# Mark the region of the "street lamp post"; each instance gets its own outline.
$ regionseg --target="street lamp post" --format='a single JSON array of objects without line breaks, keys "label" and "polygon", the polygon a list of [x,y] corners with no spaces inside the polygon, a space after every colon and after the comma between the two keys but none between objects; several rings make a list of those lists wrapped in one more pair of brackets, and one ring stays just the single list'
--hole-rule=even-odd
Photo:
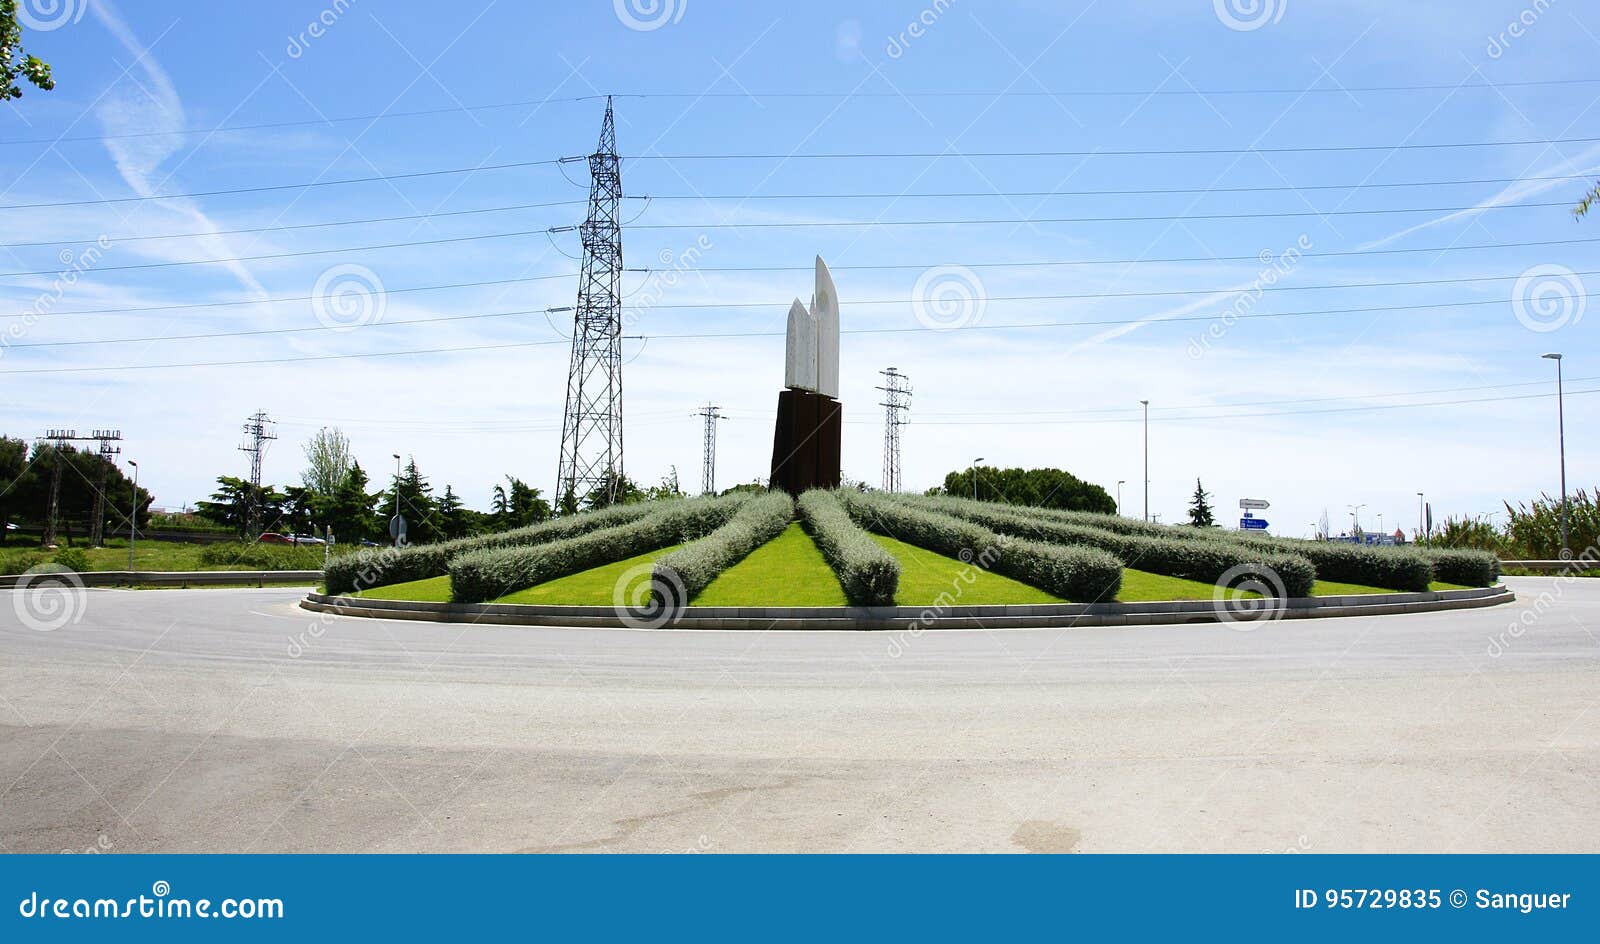
[{"label": "street lamp post", "polygon": [[1360,509],[1364,508],[1366,504],[1349,505],[1352,522],[1351,534],[1354,536],[1360,531],[1359,520],[1359,513]]},{"label": "street lamp post", "polygon": [[401,514],[400,492],[399,494],[401,471],[401,454],[392,454],[396,462],[396,468],[394,488],[394,520],[391,527],[393,532],[394,545],[397,549],[400,545],[400,535],[399,522]]},{"label": "street lamp post", "polygon": [[1558,417],[1558,432],[1561,498],[1560,522],[1561,534],[1561,559],[1570,559],[1571,555],[1569,541],[1568,518],[1568,507],[1564,445],[1564,397],[1562,371],[1563,354],[1559,353],[1546,353],[1541,357],[1556,361],[1557,373]]},{"label": "street lamp post", "polygon": [[1417,533],[1420,541],[1425,541],[1429,536],[1427,533],[1426,520],[1424,492],[1418,490],[1417,495],[1419,499],[1419,513]]},{"label": "street lamp post", "polygon": [[130,459],[129,464],[134,468],[134,476],[132,488],[132,498],[130,512],[130,525],[128,569],[131,573],[134,569],[134,551],[136,535],[136,525],[138,498],[138,483],[139,467],[137,462]]},{"label": "street lamp post", "polygon": [[1150,522],[1149,501],[1149,430],[1148,423],[1149,415],[1148,410],[1149,400],[1140,400],[1143,409],[1144,451],[1143,475],[1144,481],[1144,510],[1143,521]]},{"label": "street lamp post", "polygon": [[973,498],[975,502],[978,498],[978,481],[976,473],[976,469],[977,463],[984,461],[984,457],[975,457],[971,464],[971,471],[973,483]]},{"label": "street lamp post", "polygon": [[1125,483],[1126,480],[1118,480],[1117,484],[1117,514],[1120,518],[1123,512],[1122,497],[1122,487]]}]

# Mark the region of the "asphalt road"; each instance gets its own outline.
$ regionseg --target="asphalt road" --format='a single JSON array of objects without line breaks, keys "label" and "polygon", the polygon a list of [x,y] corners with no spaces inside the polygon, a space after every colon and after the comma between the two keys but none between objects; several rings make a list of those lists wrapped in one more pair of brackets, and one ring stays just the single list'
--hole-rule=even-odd
[{"label": "asphalt road", "polygon": [[1221,626],[877,633],[752,633],[457,626],[325,617],[297,609],[298,590],[93,590],[65,599],[67,624],[41,632],[40,599],[4,590],[0,611],[0,851],[1034,851],[1569,851],[1600,852],[1600,581],[1510,578],[1519,602],[1491,609],[1391,617],[1282,621],[1247,632]]}]

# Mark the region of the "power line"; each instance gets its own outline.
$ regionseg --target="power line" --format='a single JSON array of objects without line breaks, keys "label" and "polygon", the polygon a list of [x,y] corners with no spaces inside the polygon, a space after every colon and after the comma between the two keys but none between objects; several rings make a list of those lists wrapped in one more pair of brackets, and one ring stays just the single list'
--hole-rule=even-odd
[{"label": "power line", "polygon": [[[151,365],[121,365],[75,368],[47,368],[0,371],[0,375],[31,373],[87,372],[288,363],[305,360],[399,356],[477,351],[565,343],[566,339],[454,348],[435,347],[393,352],[361,353]],[[958,331],[987,331],[1119,326],[1145,323],[1155,326],[1176,323],[1218,321],[1216,313],[1156,319],[1134,318],[967,325]],[[1443,309],[1508,304],[1508,299],[1475,300],[1398,306],[1392,305],[1271,313],[1239,313],[1228,316],[1238,320],[1248,320]],[[302,328],[256,330],[182,336],[162,336],[54,342],[31,342],[8,345],[15,348],[48,347],[87,344],[123,344],[331,330],[324,325]],[[783,337],[783,331],[629,335],[626,339],[644,341],[702,340]],[[375,322],[365,327],[473,320],[524,314],[553,313],[572,310],[564,307],[433,318],[398,322]],[[927,332],[928,328],[919,325],[910,327],[843,329],[842,334],[891,334]]]},{"label": "power line", "polygon": [[1446,142],[1357,145],[1312,145],[1228,148],[1156,149],[1110,149],[964,152],[952,150],[919,152],[831,152],[688,154],[642,154],[625,156],[625,160],[694,161],[705,160],[782,160],[885,159],[935,159],[1093,157],[1163,156],[1195,156],[1282,153],[1327,153],[1393,151],[1413,151],[1600,143],[1600,137],[1577,137],[1499,141]]},{"label": "power line", "polygon": [[[392,243],[261,254],[246,256],[183,260],[115,266],[95,266],[89,271],[99,272],[139,270],[267,260],[397,248],[403,248],[551,234],[573,230],[572,226],[558,226],[543,229],[418,240]],[[60,275],[59,270],[35,270],[0,273],[0,278],[48,275]]]},{"label": "power line", "polygon": [[702,494],[714,494],[716,477],[715,469],[717,445],[717,423],[729,418],[721,413],[720,407],[708,403],[705,407],[693,415],[700,417],[704,420],[702,474]]},{"label": "power line", "polygon": [[425,171],[409,172],[297,183],[236,188],[186,193],[23,204],[0,204],[0,210],[31,209],[130,203],[306,189],[355,184],[475,173],[499,170],[561,164],[562,159],[544,159]]},{"label": "power line", "polygon": [[[1066,223],[1148,222],[1400,214],[1407,213],[1441,213],[1558,207],[1570,207],[1570,201],[1483,206],[1370,209],[1366,210],[1303,211],[1233,214],[1161,215],[1114,217],[1033,217],[997,219],[869,220],[794,222],[711,222],[660,224],[631,224],[631,229],[705,229],[877,227],[1010,225]],[[93,272],[125,271],[255,261],[436,245],[553,234],[572,231],[576,227],[563,225],[541,229],[374,244],[238,256],[94,267]],[[0,278],[59,275],[59,270],[0,271]]]},{"label": "power line", "polygon": [[420,214],[293,224],[281,224],[235,229],[180,233],[98,236],[85,238],[30,242],[0,243],[0,249],[35,248],[53,246],[89,244],[103,239],[110,243],[171,239],[177,239],[292,231],[355,225],[429,220],[452,217],[562,206],[581,206],[585,201],[556,201],[448,211],[440,211]]},{"label": "power line", "polygon": [[487,103],[327,117],[118,134],[47,137],[0,141],[0,145],[37,145],[215,134],[242,131],[323,126],[347,123],[451,115],[486,111],[596,101],[607,97],[643,99],[785,99],[858,100],[922,98],[1040,98],[1213,96],[1353,94],[1517,88],[1522,87],[1557,87],[1600,83],[1600,78],[1571,78],[1492,83],[1466,83],[1360,86],[1193,89],[1189,88],[1020,90],[898,90],[890,92],[805,92],[783,91],[749,92],[620,92]]},{"label": "power line", "polygon": [[[1560,176],[1360,184],[1256,187],[1129,190],[929,192],[919,193],[729,194],[711,195],[632,195],[624,199],[651,201],[660,200],[735,200],[739,201],[774,200],[991,198],[1205,194],[1373,189],[1476,184],[1503,184],[1529,182],[1591,179],[1591,175],[1564,175]],[[103,239],[111,243],[281,232],[357,225],[420,221],[534,209],[585,205],[583,200],[516,204],[423,213],[180,233],[104,235],[100,234],[44,241],[0,243],[0,249],[13,249],[84,245]],[[1310,212],[1296,215],[1346,215],[1365,212],[1420,212],[1424,210],[1394,209],[1390,210]],[[1528,206],[1564,206],[1568,203],[1524,204]],[[1167,217],[1139,219],[1172,219]]]},{"label": "power line", "polygon": [[879,372],[885,379],[883,385],[876,388],[886,397],[879,405],[885,407],[882,487],[884,491],[892,494],[901,491],[901,427],[908,423],[904,415],[909,412],[912,390],[908,377],[892,366]]},{"label": "power line", "polygon": [[[965,267],[975,269],[1033,268],[1083,266],[1120,266],[1179,263],[1260,262],[1259,252],[1247,255],[1131,258],[1123,259],[1046,260],[962,263]],[[1600,242],[1600,237],[1364,250],[1348,250],[1301,253],[1301,259],[1439,253],[1588,244]],[[188,304],[35,312],[32,317],[146,313],[260,305],[322,300],[327,296],[303,295]],[[481,287],[575,278],[579,273],[560,273],[551,275],[390,288],[383,290],[390,295]],[[747,266],[695,267],[696,273],[813,271],[813,266],[779,265],[753,265]],[[834,271],[922,271],[929,267],[922,264],[858,264],[830,266]],[[642,267],[623,269],[629,273],[651,274],[676,270]]]},{"label": "power line", "polygon": [[1543,203],[1516,203],[1470,206],[1360,209],[1323,211],[1315,210],[1258,212],[1251,213],[1068,217],[980,218],[899,220],[867,220],[726,222],[720,221],[662,224],[632,224],[631,229],[792,229],[801,228],[947,226],[1052,224],[1057,223],[1109,223],[1257,219],[1381,215],[1415,213],[1454,213],[1458,212],[1559,207],[1571,208],[1571,200]]},{"label": "power line", "polygon": [[897,199],[996,197],[1119,196],[1136,195],[1167,195],[1385,189],[1463,185],[1506,184],[1593,179],[1593,174],[1561,175],[1395,182],[1232,187],[1061,190],[1035,191],[906,192],[846,193],[716,194],[653,194],[630,197],[629,199],[674,200],[735,200],[742,201],[805,199],[855,199],[874,198]]}]

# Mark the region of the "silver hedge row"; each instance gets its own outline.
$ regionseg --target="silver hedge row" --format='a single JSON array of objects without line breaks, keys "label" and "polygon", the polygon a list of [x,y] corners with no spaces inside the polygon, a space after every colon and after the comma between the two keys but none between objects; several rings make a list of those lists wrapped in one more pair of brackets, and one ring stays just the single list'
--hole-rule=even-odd
[{"label": "silver hedge row", "polygon": [[1088,547],[1073,547],[1001,535],[977,524],[951,515],[920,508],[883,495],[840,491],[837,496],[849,514],[862,527],[996,572],[1047,591],[1071,602],[1112,601],[1120,589],[1123,565],[1114,555]]},{"label": "silver hedge row", "polygon": [[401,548],[381,548],[367,549],[332,560],[324,570],[324,581],[328,594],[337,594],[444,575],[452,558],[464,552],[489,548],[536,544],[563,539],[633,521],[661,509],[663,503],[637,503],[611,507],[564,517],[539,524],[502,532]]},{"label": "silver hedge row", "polygon": [[1107,515],[1067,511],[999,506],[1018,512],[1087,527],[1096,527],[1123,533],[1201,541],[1218,541],[1242,547],[1266,547],[1278,552],[1298,555],[1312,561],[1318,579],[1407,591],[1424,591],[1434,579],[1472,585],[1491,585],[1498,574],[1498,562],[1491,553],[1469,551],[1457,552],[1312,541],[1244,534],[1224,529],[1200,529],[1177,526],[1164,526]]},{"label": "silver hedge row", "polygon": [[779,535],[793,519],[794,502],[786,493],[775,490],[750,499],[724,524],[704,537],[656,560],[653,573],[653,590],[659,603],[673,609],[686,605],[721,573]]},{"label": "silver hedge row", "polygon": [[1026,513],[1032,509],[945,497],[901,496],[900,502],[950,514],[1006,534],[1029,537],[1051,543],[1097,547],[1119,556],[1127,566],[1160,574],[1215,584],[1227,577],[1229,584],[1264,570],[1278,576],[1287,597],[1309,597],[1317,574],[1309,559],[1270,548],[1216,540],[1201,540],[1165,535],[1123,533],[1073,524],[1049,516]]},{"label": "silver hedge row", "polygon": [[638,520],[561,540],[528,546],[483,549],[456,555],[449,563],[452,601],[468,603],[486,602],[550,580],[703,536],[727,522],[746,501],[744,493],[726,496],[698,498],[668,502]]},{"label": "silver hedge row", "polygon": [[896,558],[880,546],[853,521],[832,491],[810,490],[799,497],[798,506],[804,524],[824,557],[839,579],[850,603],[859,606],[890,606],[894,604],[900,573],[900,564]]}]

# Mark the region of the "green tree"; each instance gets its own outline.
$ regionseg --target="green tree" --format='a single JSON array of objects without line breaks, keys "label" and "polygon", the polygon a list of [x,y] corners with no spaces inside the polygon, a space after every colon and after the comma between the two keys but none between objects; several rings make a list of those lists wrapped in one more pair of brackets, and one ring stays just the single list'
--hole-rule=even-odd
[{"label": "green tree", "polygon": [[1203,489],[1200,479],[1197,477],[1195,490],[1188,511],[1190,525],[1196,527],[1215,527],[1214,512],[1210,503],[1211,495]]},{"label": "green tree", "polygon": [[645,494],[646,500],[651,500],[686,497],[686,494],[681,487],[678,472],[674,464],[670,469],[669,474],[664,477],[659,485],[651,487]]},{"label": "green tree", "polygon": [[13,515],[13,509],[18,506],[19,496],[17,489],[27,471],[28,443],[24,440],[0,436],[0,544],[3,542]]},{"label": "green tree", "polygon": [[35,56],[26,53],[22,46],[22,32],[18,17],[18,0],[0,0],[0,101],[18,99],[24,94],[18,79],[24,79],[37,88],[46,91],[53,90],[55,86],[49,65]]},{"label": "green tree", "polygon": [[942,488],[935,491],[954,496],[971,498],[974,494],[974,475],[976,475],[976,494],[980,500],[1020,505],[1110,514],[1116,511],[1115,500],[1103,487],[1086,482],[1061,469],[1047,468],[1024,469],[1020,468],[1001,469],[983,466],[954,471],[946,476]]},{"label": "green tree", "polygon": [[[430,543],[439,539],[438,523],[436,519],[437,503],[432,494],[432,487],[419,472],[413,457],[407,464],[387,495],[384,508],[391,516],[397,506],[407,523],[407,542],[413,544]],[[396,491],[399,496],[398,505],[395,500]]]},{"label": "green tree", "polygon": [[507,503],[507,522],[510,527],[522,527],[544,522],[551,517],[551,509],[548,502],[542,498],[540,490],[531,486],[515,477],[507,475],[511,487]]},{"label": "green tree", "polygon": [[645,500],[646,495],[638,486],[625,475],[613,471],[607,473],[605,480],[590,491],[584,498],[584,506],[589,509],[598,509],[620,504],[626,504]]},{"label": "green tree", "polygon": [[339,428],[323,427],[306,442],[303,449],[307,464],[302,473],[303,485],[319,495],[328,496],[333,494],[343,481],[353,462],[350,441]]},{"label": "green tree", "polygon": [[355,543],[375,537],[380,533],[379,519],[373,508],[382,495],[367,492],[369,481],[367,474],[356,461],[332,495],[321,500],[318,510],[319,520],[327,527],[331,528],[338,542]]}]

